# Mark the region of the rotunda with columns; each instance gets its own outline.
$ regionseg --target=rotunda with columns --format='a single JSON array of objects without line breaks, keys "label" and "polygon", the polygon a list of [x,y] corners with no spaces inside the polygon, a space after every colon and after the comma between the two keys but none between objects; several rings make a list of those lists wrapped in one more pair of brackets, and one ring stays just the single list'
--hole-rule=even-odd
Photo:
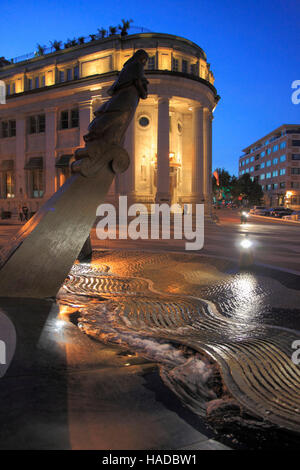
[{"label": "rotunda with columns", "polygon": [[125,145],[131,157],[130,168],[124,173],[116,177],[107,198],[107,202],[117,202],[119,195],[127,195],[130,203],[205,203],[208,210],[211,200],[212,122],[214,110],[219,99],[214,84],[214,77],[204,51],[197,45],[187,39],[167,34],[153,33],[143,33],[123,37],[115,36],[92,41],[62,51],[58,51],[0,67],[0,80],[5,81],[7,92],[6,104],[0,107],[0,209],[13,212],[21,204],[26,204],[34,213],[46,199],[61,186],[69,175],[69,161],[74,150],[84,144],[83,137],[96,109],[109,98],[106,93],[127,59],[138,49],[145,49],[150,56],[145,72],[148,82],[148,99],[140,101],[134,118],[126,134]]}]

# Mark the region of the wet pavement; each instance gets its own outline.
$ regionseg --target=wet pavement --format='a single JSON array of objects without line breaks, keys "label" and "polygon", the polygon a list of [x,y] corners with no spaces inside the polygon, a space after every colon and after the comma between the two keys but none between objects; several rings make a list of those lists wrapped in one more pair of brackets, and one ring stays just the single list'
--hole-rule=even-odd
[{"label": "wet pavement", "polygon": [[[272,227],[270,222],[253,221],[247,226],[240,226],[235,213],[226,212],[218,226],[208,224],[205,247],[199,254],[181,254],[183,241],[101,241],[93,238],[94,251],[92,263],[75,264],[59,295],[60,313],[53,301],[18,300],[1,299],[0,308],[14,323],[17,333],[17,349],[13,362],[5,376],[0,379],[1,419],[1,449],[162,449],[293,448],[298,446],[300,406],[299,400],[300,368],[292,362],[293,342],[300,338],[299,277],[292,273],[299,273],[299,227]],[[248,271],[240,271],[238,242],[247,230],[255,243],[255,260],[259,262]],[[6,226],[0,230],[0,246],[15,233],[16,227]],[[120,249],[125,242],[128,250]],[[288,269],[276,270],[277,265]]]},{"label": "wet pavement", "polygon": [[284,284],[275,272],[239,271],[236,265],[227,261],[190,255],[119,251],[95,252],[91,263],[75,265],[59,295],[59,300],[63,314],[70,318],[76,313],[75,324],[89,336],[107,344],[118,344],[160,365],[160,374],[164,382],[179,398],[185,406],[225,439],[230,434],[234,441],[253,446],[261,446],[262,442],[255,442],[255,434],[268,447],[280,443],[283,447],[293,445],[300,432],[300,367],[292,362],[293,342],[300,339],[299,283],[296,277],[284,278]]}]

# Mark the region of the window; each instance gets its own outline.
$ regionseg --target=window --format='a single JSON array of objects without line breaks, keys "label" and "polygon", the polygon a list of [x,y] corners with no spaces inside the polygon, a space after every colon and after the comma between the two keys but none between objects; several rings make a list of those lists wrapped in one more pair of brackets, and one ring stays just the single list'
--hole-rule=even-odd
[{"label": "window", "polygon": [[291,174],[296,175],[300,175],[300,168],[292,168],[291,170]]},{"label": "window", "polygon": [[15,197],[14,190],[14,175],[13,171],[4,171],[0,173],[1,185],[1,193],[0,197],[6,199],[14,198]]},{"label": "window", "polygon": [[270,167],[271,165],[271,160],[268,160],[266,163],[266,167]]},{"label": "window", "polygon": [[280,188],[285,188],[285,182],[281,182],[280,184]]},{"label": "window", "polygon": [[297,161],[299,161],[300,159],[300,154],[292,154],[292,160]]},{"label": "window", "polygon": [[41,78],[41,86],[44,87],[45,85],[45,75],[42,75]]},{"label": "window", "polygon": [[182,72],[184,73],[188,73],[188,64],[187,60],[182,60]]},{"label": "window", "polygon": [[67,129],[69,126],[69,112],[67,111],[63,111],[61,112],[60,127],[62,129]]},{"label": "window", "polygon": [[8,97],[11,93],[11,86],[12,85],[8,84],[6,86],[6,93]]},{"label": "window", "polygon": [[78,65],[74,67],[73,72],[73,76],[74,80],[80,79],[79,78],[79,67]]},{"label": "window", "polygon": [[286,174],[286,169],[282,168],[284,169],[280,169],[279,174],[281,176]]},{"label": "window", "polygon": [[284,149],[286,146],[286,142],[282,142],[280,145],[280,149]]},{"label": "window", "polygon": [[261,169],[265,168],[265,162],[262,162],[260,166]]},{"label": "window", "polygon": [[71,128],[78,127],[79,125],[79,113],[78,109],[72,109],[71,112]]},{"label": "window", "polygon": [[300,140],[292,140],[292,146],[300,146]]},{"label": "window", "polygon": [[[260,165],[259,164],[255,166],[255,171],[258,171],[260,169]],[[252,168],[253,168],[253,167],[252,166]],[[252,169],[252,171],[253,171],[253,170]]]},{"label": "window", "polygon": [[271,190],[272,186],[273,185],[269,184],[267,186],[266,184],[266,189],[267,191]]},{"label": "window", "polygon": [[278,149],[278,145],[274,145],[276,146],[273,146],[273,152],[276,152]]},{"label": "window", "polygon": [[273,189],[278,189],[278,183],[275,183],[272,185]]},{"label": "window", "polygon": [[249,159],[245,159],[247,160],[245,161],[246,165],[249,164]]},{"label": "window", "polygon": [[45,114],[40,114],[42,115],[30,116],[29,118],[28,129],[28,133],[30,134],[41,133],[45,132]]},{"label": "window", "polygon": [[32,79],[30,79],[32,78],[28,79],[28,90],[32,90],[33,86]]},{"label": "window", "polygon": [[148,70],[154,70],[155,68],[155,56],[152,56],[148,58],[148,62],[147,66]]},{"label": "window", "polygon": [[291,184],[291,188],[300,188],[300,182],[293,182],[292,180]]},{"label": "window", "polygon": [[175,58],[172,58],[172,71],[178,71],[179,65],[179,60]]},{"label": "window", "polygon": [[271,148],[268,148],[267,151],[267,155],[270,155],[271,151]]},{"label": "window", "polygon": [[67,81],[68,81],[72,80],[72,69],[67,69]]},{"label": "window", "polygon": [[16,136],[16,121],[14,120],[11,120],[7,121],[2,121],[1,126],[1,137],[4,138],[8,137],[12,137]]},{"label": "window", "polygon": [[78,127],[79,125],[79,113],[78,109],[74,108],[76,109],[62,111],[60,115],[60,129],[65,129]]},{"label": "window", "polygon": [[[191,64],[191,74],[194,75],[198,76],[198,65],[196,64]],[[206,76],[205,72],[202,77],[203,78],[205,79],[205,74]]]},{"label": "window", "polygon": [[245,161],[242,161],[242,166],[245,166]]},{"label": "window", "polygon": [[265,179],[265,174],[261,174],[260,177],[261,180]]},{"label": "window", "polygon": [[278,163],[278,158],[274,158],[276,159],[273,159],[273,165],[279,164]]},{"label": "window", "polygon": [[281,157],[280,155],[280,162],[282,162],[286,161],[286,155],[282,155]]},{"label": "window", "polygon": [[39,198],[43,197],[44,191],[43,173],[43,169],[33,169],[29,171],[29,176],[28,174],[29,180],[29,189],[30,197],[33,198]]},{"label": "window", "polygon": [[254,171],[254,167],[252,167],[254,166],[250,167],[250,172],[253,172]]},{"label": "window", "polygon": [[259,159],[259,155],[258,153],[255,157],[255,160],[258,160]]},{"label": "window", "polygon": [[64,71],[59,71],[59,81],[60,83],[64,82]]},{"label": "window", "polygon": [[260,157],[263,158],[265,155],[265,151],[264,151],[260,153]]},{"label": "window", "polygon": [[266,173],[266,178],[268,178],[266,179],[271,178],[271,172],[267,172],[269,173]]},{"label": "window", "polygon": [[39,76],[35,77],[35,88],[39,88],[39,77],[37,77]]},{"label": "window", "polygon": [[278,175],[278,171],[276,170],[272,172],[272,177],[277,177]]},{"label": "window", "polygon": [[9,137],[13,137],[16,136],[16,121],[14,120],[9,120],[8,125]]}]

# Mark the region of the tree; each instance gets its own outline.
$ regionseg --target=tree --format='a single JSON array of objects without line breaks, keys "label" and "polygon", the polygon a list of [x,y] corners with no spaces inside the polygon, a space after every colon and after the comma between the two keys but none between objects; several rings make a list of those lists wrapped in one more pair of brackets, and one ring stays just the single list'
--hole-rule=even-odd
[{"label": "tree", "polygon": [[99,29],[98,27],[98,32],[101,39],[104,39],[105,38],[107,34],[107,30],[103,28]]},{"label": "tree", "polygon": [[37,44],[37,55],[40,56],[44,55],[46,47],[47,46],[43,46],[39,44]]},{"label": "tree", "polygon": [[110,34],[108,35],[113,36],[117,34],[117,27],[113,26],[109,26],[109,30]]},{"label": "tree", "polygon": [[51,42],[53,41],[50,41],[51,47],[55,49],[55,51],[59,51],[61,48],[62,41],[53,40],[55,41]]},{"label": "tree", "polygon": [[235,187],[233,193],[235,199],[237,200],[240,198],[245,203],[250,206],[255,205],[260,205],[264,195],[260,184],[256,180],[252,180],[249,174],[247,173],[243,175],[238,179],[237,179]]},{"label": "tree", "polygon": [[64,45],[65,49],[68,48],[76,46],[78,44],[76,38],[72,38],[74,39],[68,39],[66,43]]},{"label": "tree", "polygon": [[128,20],[122,19],[122,25],[119,25],[118,27],[121,33],[120,32],[121,36],[129,35],[128,34],[128,29],[130,28],[130,24],[134,21],[132,19]]},{"label": "tree", "polygon": [[82,37],[78,37],[78,44],[84,44],[84,40],[85,38],[81,36]]}]

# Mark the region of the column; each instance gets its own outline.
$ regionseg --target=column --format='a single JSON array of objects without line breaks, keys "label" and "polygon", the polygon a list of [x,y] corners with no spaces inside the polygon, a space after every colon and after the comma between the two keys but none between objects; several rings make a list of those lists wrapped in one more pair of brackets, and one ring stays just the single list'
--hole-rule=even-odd
[{"label": "column", "polygon": [[46,109],[46,131],[45,154],[45,160],[44,164],[45,174],[45,197],[48,198],[55,192],[55,177],[56,173],[55,168],[55,164],[57,136],[57,108],[54,107]]},{"label": "column", "polygon": [[212,126],[213,114],[209,109],[205,109],[205,130],[204,132],[206,136],[205,141],[204,156],[204,193],[206,213],[210,213],[212,204]]},{"label": "column", "polygon": [[158,118],[157,141],[157,186],[156,201],[157,203],[170,202],[170,194],[169,187],[170,183],[169,176],[170,172],[169,165],[169,129],[169,97],[159,97],[158,102]]},{"label": "column", "polygon": [[83,137],[88,131],[88,127],[91,121],[91,112],[92,108],[91,104],[91,100],[90,99],[79,103],[79,109],[80,137],[80,141],[79,145],[81,146],[85,146],[85,141],[84,143]]},{"label": "column", "polygon": [[203,127],[204,116],[203,107],[199,105],[193,108],[192,122],[193,132],[194,156],[193,163],[192,186],[192,196],[193,202],[198,203],[203,203],[203,163],[204,159],[203,150],[204,126]]},{"label": "column", "polygon": [[122,184],[120,192],[128,196],[128,203],[131,204],[135,202],[136,194],[135,169],[136,162],[135,157],[135,116],[134,116],[126,132],[124,146],[129,154],[130,158],[130,165],[127,171],[122,175],[120,175],[122,179]]},{"label": "column", "polygon": [[19,117],[16,121],[16,149],[15,172],[15,195],[18,201],[22,201],[22,200],[26,195],[26,182],[24,166],[25,166],[26,137],[26,117]]}]

